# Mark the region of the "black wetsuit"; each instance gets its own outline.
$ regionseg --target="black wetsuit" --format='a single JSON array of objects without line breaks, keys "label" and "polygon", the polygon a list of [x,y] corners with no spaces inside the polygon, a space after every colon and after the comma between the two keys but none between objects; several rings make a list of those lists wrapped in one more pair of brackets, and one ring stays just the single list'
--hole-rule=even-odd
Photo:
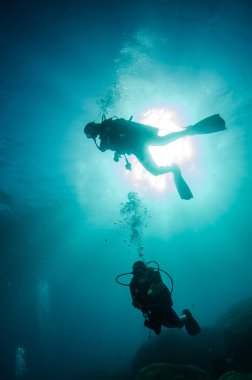
[{"label": "black wetsuit", "polygon": [[110,118],[102,121],[100,125],[101,131],[99,135],[100,141],[100,150],[103,151],[110,150],[118,152],[120,154],[134,154],[137,156],[140,151],[140,154],[145,146],[151,143],[152,139],[156,137],[158,133],[158,129],[153,127],[121,118]]},{"label": "black wetsuit", "polygon": [[134,306],[142,311],[146,319],[145,326],[146,326],[155,330],[160,328],[162,325],[168,327],[178,327],[180,328],[184,326],[183,322],[178,316],[172,307],[173,303],[170,291],[162,281],[160,273],[152,268],[148,268],[148,279],[144,282],[139,282],[136,276],[133,277],[130,284],[130,290]]}]

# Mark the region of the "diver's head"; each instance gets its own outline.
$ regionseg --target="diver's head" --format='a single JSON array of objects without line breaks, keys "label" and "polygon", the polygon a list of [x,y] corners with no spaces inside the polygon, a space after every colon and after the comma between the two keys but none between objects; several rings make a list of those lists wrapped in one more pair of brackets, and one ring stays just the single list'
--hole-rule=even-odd
[{"label": "diver's head", "polygon": [[148,268],[146,264],[142,261],[138,261],[133,264],[133,275],[139,280],[145,280],[148,275]]},{"label": "diver's head", "polygon": [[91,122],[87,124],[84,129],[84,132],[87,138],[91,138],[93,139],[97,137],[99,133],[98,126],[100,125],[94,122]]}]

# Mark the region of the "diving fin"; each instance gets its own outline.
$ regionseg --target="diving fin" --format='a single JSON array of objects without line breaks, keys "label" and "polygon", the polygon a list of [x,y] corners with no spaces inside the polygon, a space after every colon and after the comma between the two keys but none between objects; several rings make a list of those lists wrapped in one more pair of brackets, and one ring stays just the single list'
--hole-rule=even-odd
[{"label": "diving fin", "polygon": [[194,197],[189,187],[183,178],[180,171],[179,167],[175,164],[173,164],[172,167],[173,167],[174,181],[176,188],[181,198],[181,199],[188,200]]},{"label": "diving fin", "polygon": [[187,331],[189,335],[195,335],[201,332],[201,329],[198,323],[194,318],[191,313],[188,309],[186,309],[182,311],[182,316],[185,316],[184,322],[185,328]]},{"label": "diving fin", "polygon": [[188,135],[205,134],[216,133],[214,132],[222,131],[226,129],[225,121],[224,120],[219,114],[215,114],[202,120],[195,124],[191,126],[187,127],[186,131],[188,132]]}]

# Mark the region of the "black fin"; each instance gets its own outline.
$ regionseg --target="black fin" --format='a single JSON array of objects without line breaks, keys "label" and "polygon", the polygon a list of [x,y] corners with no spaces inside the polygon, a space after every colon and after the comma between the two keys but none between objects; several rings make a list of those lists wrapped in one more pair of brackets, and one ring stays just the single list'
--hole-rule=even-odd
[{"label": "black fin", "polygon": [[174,181],[178,192],[181,198],[181,199],[188,200],[194,197],[189,187],[185,181],[180,173],[174,173]]},{"label": "black fin", "polygon": [[182,315],[185,315],[186,317],[184,321],[185,325],[185,329],[186,329],[189,335],[196,335],[201,332],[201,329],[197,321],[195,320],[190,311],[186,309],[182,313]]},{"label": "black fin", "polygon": [[225,121],[224,120],[219,114],[215,114],[202,120],[197,123],[193,125],[188,127],[187,130],[189,135],[206,134],[214,133],[220,131],[222,131],[226,129]]}]

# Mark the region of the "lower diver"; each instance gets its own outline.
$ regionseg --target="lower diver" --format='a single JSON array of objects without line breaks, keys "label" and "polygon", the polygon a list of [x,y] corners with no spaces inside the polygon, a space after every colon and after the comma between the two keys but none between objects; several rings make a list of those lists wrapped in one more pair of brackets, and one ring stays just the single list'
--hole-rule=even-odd
[{"label": "lower diver", "polygon": [[130,290],[133,306],[142,311],[145,318],[144,326],[155,331],[158,336],[161,332],[161,327],[164,326],[170,328],[180,328],[185,327],[186,331],[191,335],[199,334],[201,330],[199,325],[188,309],[183,310],[180,318],[173,308],[173,302],[171,297],[171,293],[167,287],[163,282],[159,271],[147,266],[143,261],[136,261],[133,265],[133,277],[130,283]]},{"label": "lower diver", "polygon": [[[131,165],[126,156],[133,154],[147,171],[153,175],[157,176],[168,173],[173,173],[175,185],[181,198],[187,200],[193,198],[192,192],[182,176],[180,168],[176,163],[169,166],[157,166],[148,150],[148,146],[161,146],[166,145],[182,137],[203,134],[215,133],[226,129],[225,122],[218,113],[202,120],[195,124],[187,127],[180,131],[170,133],[164,136],[158,136],[158,128],[131,121],[132,117],[128,120],[121,118],[114,117],[106,119],[103,115],[101,123],[90,122],[85,126],[84,131],[87,138],[93,139],[98,149],[103,152],[107,150],[114,151],[114,161],[118,162],[122,155],[125,157],[127,169],[131,170]],[[100,141],[99,146],[96,139],[98,136]]]}]

